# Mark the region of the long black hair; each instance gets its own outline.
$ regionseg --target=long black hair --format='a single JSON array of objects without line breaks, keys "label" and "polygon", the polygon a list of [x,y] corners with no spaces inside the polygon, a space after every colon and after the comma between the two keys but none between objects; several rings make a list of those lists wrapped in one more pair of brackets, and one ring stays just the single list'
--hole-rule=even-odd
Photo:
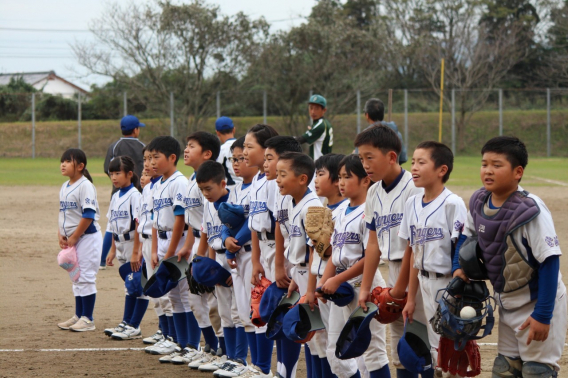
[{"label": "long black hair", "polygon": [[132,158],[128,156],[124,155],[120,156],[114,158],[110,163],[108,168],[109,172],[123,172],[126,174],[131,171],[133,174],[131,181],[134,186],[140,191],[140,183],[138,175],[134,171],[135,164]]},{"label": "long black hair", "polygon": [[61,157],[60,162],[71,161],[77,166],[82,163],[84,167],[81,173],[92,183],[93,182],[92,178],[87,169],[87,158],[85,152],[80,149],[72,148],[67,150],[63,153]]}]

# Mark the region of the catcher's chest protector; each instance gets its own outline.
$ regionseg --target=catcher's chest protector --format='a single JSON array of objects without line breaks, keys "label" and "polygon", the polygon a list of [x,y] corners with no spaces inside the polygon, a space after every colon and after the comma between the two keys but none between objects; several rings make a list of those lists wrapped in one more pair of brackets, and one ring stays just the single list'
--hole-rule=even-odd
[{"label": "catcher's chest protector", "polygon": [[470,200],[469,207],[478,237],[478,241],[489,277],[496,293],[510,292],[520,289],[530,282],[534,277],[535,270],[526,260],[519,251],[511,235],[515,230],[531,221],[539,215],[540,209],[534,200],[528,197],[528,192],[517,191],[509,197],[495,215],[491,216],[485,215],[484,208],[491,193],[483,188],[474,193]]}]

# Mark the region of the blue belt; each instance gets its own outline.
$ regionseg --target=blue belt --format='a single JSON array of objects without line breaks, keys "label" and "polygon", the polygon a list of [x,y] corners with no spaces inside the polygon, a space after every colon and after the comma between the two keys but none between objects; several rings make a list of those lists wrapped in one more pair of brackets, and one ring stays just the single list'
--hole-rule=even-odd
[{"label": "blue belt", "polygon": [[193,228],[192,231],[194,237],[199,238],[201,237],[201,233],[200,230]]},{"label": "blue belt", "polygon": [[[115,234],[113,232],[113,238],[116,242],[120,242],[120,237],[121,235]],[[124,234],[122,234],[122,237],[123,235],[125,241],[131,240],[130,239],[130,232]]]},{"label": "blue belt", "polygon": [[[158,229],[158,237],[161,239],[166,240],[168,239],[167,234],[168,231],[159,231]],[[182,234],[183,237],[185,234],[185,230]]]},{"label": "blue belt", "polygon": [[151,237],[150,235],[143,233],[141,235],[143,239],[150,239]]}]

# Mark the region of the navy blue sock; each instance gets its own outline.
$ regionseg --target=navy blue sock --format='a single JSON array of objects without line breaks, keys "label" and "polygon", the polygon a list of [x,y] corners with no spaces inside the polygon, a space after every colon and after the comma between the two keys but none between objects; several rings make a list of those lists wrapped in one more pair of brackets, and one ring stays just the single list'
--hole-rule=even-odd
[{"label": "navy blue sock", "polygon": [[256,366],[257,364],[258,350],[257,346],[256,335],[254,331],[252,332],[246,332],[246,336],[248,341],[248,345],[250,350],[251,358],[251,363]]},{"label": "navy blue sock", "polygon": [[361,378],[360,372],[358,370],[356,374],[355,374],[351,377],[349,378]]},{"label": "navy blue sock", "polygon": [[136,304],[136,297],[128,295],[126,295],[125,298],[125,304],[124,308],[123,321],[127,324],[129,324]]},{"label": "navy blue sock", "polygon": [[273,340],[266,338],[266,333],[256,333],[257,346],[257,350],[258,354],[256,366],[260,368],[264,374],[268,374],[270,371],[271,362],[274,343]]},{"label": "navy blue sock", "polygon": [[434,370],[433,368],[425,371],[420,374],[422,378],[434,378]]},{"label": "navy blue sock", "polygon": [[218,337],[219,348],[222,350],[222,355],[226,355],[227,353],[226,347],[225,340],[224,336],[220,337]]},{"label": "navy blue sock", "polygon": [[226,350],[227,357],[230,359],[235,358],[236,344],[237,335],[236,332],[236,328],[232,327],[223,327],[223,332],[225,340]]},{"label": "navy blue sock", "polygon": [[[280,340],[280,345],[282,350],[281,354],[282,362],[282,370],[285,374],[285,378],[293,377],[294,369],[299,359],[302,344],[294,342],[285,337]],[[318,377],[322,377],[319,374]]]},{"label": "navy blue sock", "polygon": [[113,239],[112,232],[107,231],[105,234],[103,241],[102,252],[100,266],[106,266],[106,259],[110,250],[112,246],[112,237]]},{"label": "navy blue sock", "polygon": [[144,316],[146,311],[149,304],[149,300],[147,299],[141,298],[137,298],[136,301],[135,307],[132,315],[130,321],[129,325],[135,328],[138,328]]},{"label": "navy blue sock", "polygon": [[390,371],[388,364],[381,368],[370,372],[370,378],[391,378]]},{"label": "navy blue sock", "polygon": [[78,296],[75,296],[75,315],[79,318],[81,317],[83,312],[82,297]]},{"label": "navy blue sock", "polygon": [[188,334],[188,344],[192,346],[198,350],[200,342],[201,336],[201,330],[193,313],[194,312],[186,312],[186,318]]},{"label": "navy blue sock", "polygon": [[277,339],[279,340],[276,340],[277,361],[277,372],[280,373],[280,365],[282,362],[282,349],[283,351],[282,339]]},{"label": "navy blue sock", "polygon": [[321,365],[321,361],[318,355],[316,354],[315,354],[311,356],[312,365],[311,363],[312,369],[312,377],[323,377],[323,374]]},{"label": "navy blue sock", "polygon": [[168,335],[169,335],[167,315],[160,315],[158,321],[159,319],[159,328],[161,331],[163,336],[165,337]]},{"label": "navy blue sock", "polygon": [[336,375],[334,375],[332,371],[329,363],[327,358],[320,358],[320,360],[322,371],[322,377],[326,378],[330,377],[337,378]]},{"label": "navy blue sock", "polygon": [[[398,378],[418,378],[418,374],[411,372],[405,369],[396,369],[397,377]],[[429,369],[432,371],[432,378],[433,376],[433,369]],[[422,375],[423,377],[425,376],[423,375]]]},{"label": "navy blue sock", "polygon": [[304,344],[305,355],[306,367],[307,373],[307,377],[310,378],[314,377],[313,374],[312,363],[311,352],[309,346],[306,344]]},{"label": "navy blue sock", "polygon": [[218,340],[214,330],[212,326],[208,326],[210,327],[202,328],[201,331],[204,337],[205,343],[209,345],[212,350],[216,351],[218,347]]},{"label": "navy blue sock", "polygon": [[246,361],[248,350],[248,341],[245,330],[243,327],[237,327],[236,329],[237,333],[236,337],[235,358],[240,359],[246,363]]},{"label": "navy blue sock", "polygon": [[86,317],[92,321],[93,319],[93,315],[96,298],[96,293],[86,296],[82,297],[82,316]]},{"label": "navy blue sock", "polygon": [[168,325],[168,334],[165,336],[170,336],[175,341],[173,342],[177,342],[177,336],[175,328],[175,324],[173,316],[165,316],[167,317]]},{"label": "navy blue sock", "polygon": [[177,338],[177,342],[183,349],[188,343],[188,328],[186,316],[186,313],[173,313],[173,316]]}]

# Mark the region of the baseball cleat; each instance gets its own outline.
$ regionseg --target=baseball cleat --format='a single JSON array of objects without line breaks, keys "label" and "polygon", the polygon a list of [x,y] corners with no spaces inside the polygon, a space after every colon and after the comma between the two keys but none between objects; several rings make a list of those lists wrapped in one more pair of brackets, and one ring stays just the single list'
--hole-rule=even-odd
[{"label": "baseball cleat", "polygon": [[112,334],[121,332],[125,329],[126,325],[126,323],[122,322],[116,327],[114,328],[108,328],[104,330],[104,334],[110,337]]},{"label": "baseball cleat", "polygon": [[225,355],[221,356],[213,356],[213,358],[207,363],[199,366],[197,370],[205,372],[210,372],[212,373],[218,370],[227,363],[227,357],[228,356]]},{"label": "baseball cleat", "polygon": [[141,331],[139,327],[137,328],[127,325],[124,330],[124,331],[117,333],[112,333],[111,338],[118,340],[127,340],[141,338]]},{"label": "baseball cleat", "polygon": [[270,371],[266,374],[265,374],[261,371],[259,371],[258,374],[252,376],[252,378],[272,378],[274,377],[271,371]]},{"label": "baseball cleat", "polygon": [[84,316],[82,316],[75,324],[69,327],[70,330],[75,332],[94,331],[96,328],[94,322]]},{"label": "baseball cleat", "polygon": [[158,330],[155,334],[149,337],[144,338],[143,341],[144,344],[150,344],[154,345],[161,341],[165,339],[163,335],[161,330]]},{"label": "baseball cleat", "polygon": [[244,376],[246,374],[250,372],[250,369],[240,361],[234,360],[232,361],[228,361],[223,367],[223,368],[218,370],[213,373],[214,377],[219,378]]},{"label": "baseball cleat", "polygon": [[70,326],[71,326],[77,323],[79,319],[80,318],[76,316],[78,315],[74,315],[73,317],[68,320],[64,322],[58,323],[57,325],[60,329],[65,330],[69,330]]},{"label": "baseball cleat", "polygon": [[169,354],[165,356],[160,358],[159,361],[161,363],[171,363],[172,359],[180,355],[181,355],[182,349],[176,346],[174,351]]},{"label": "baseball cleat", "polygon": [[175,357],[171,360],[171,363],[177,365],[188,364],[192,361],[195,356],[199,354],[198,350],[192,347],[186,347],[182,350],[181,354]]},{"label": "baseball cleat", "polygon": [[166,355],[171,353],[175,351],[177,344],[173,341],[172,337],[167,337],[165,340],[149,347],[145,348],[146,352],[155,355]]},{"label": "baseball cleat", "polygon": [[188,365],[189,368],[195,370],[199,369],[200,366],[209,364],[210,363],[216,358],[216,355],[211,353],[204,350],[198,355],[196,355]]}]

